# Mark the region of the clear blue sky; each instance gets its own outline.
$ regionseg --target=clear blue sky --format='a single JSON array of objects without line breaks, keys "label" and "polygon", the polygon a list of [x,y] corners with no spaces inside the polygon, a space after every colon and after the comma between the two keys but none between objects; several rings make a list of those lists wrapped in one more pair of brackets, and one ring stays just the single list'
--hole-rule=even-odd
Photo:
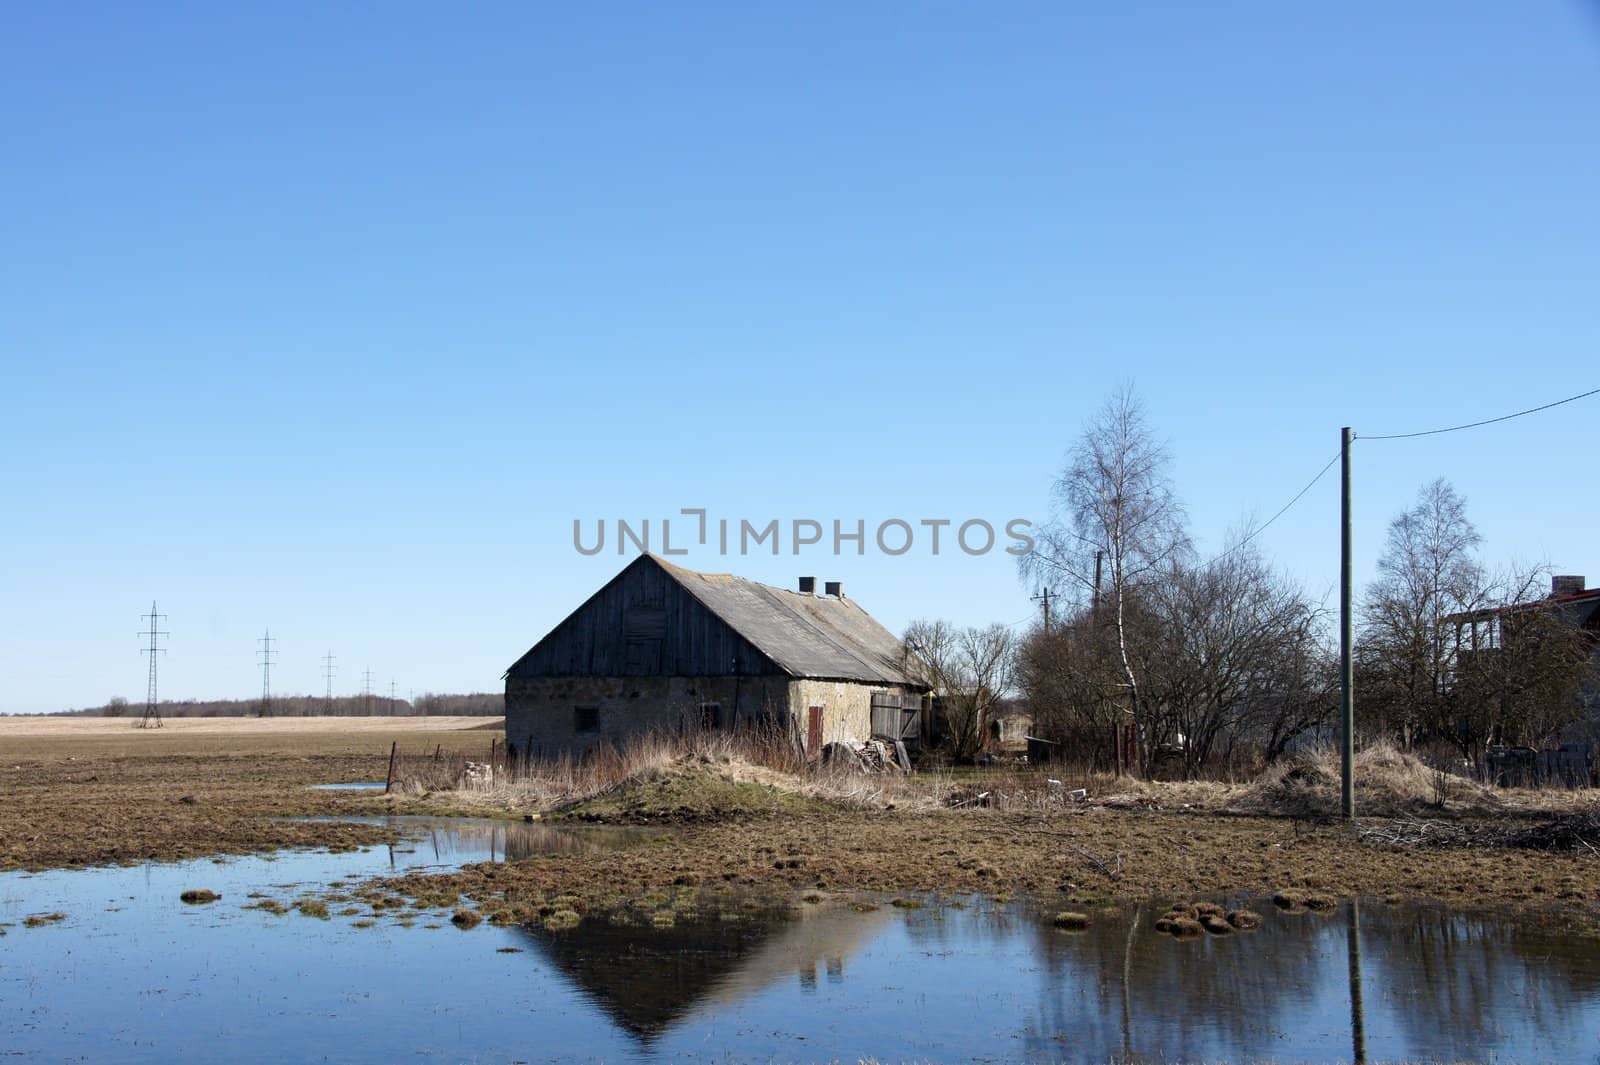
[{"label": "clear blue sky", "polygon": [[[506,666],[625,561],[572,550],[572,519],[659,518],[691,505],[736,518],[1040,518],[1063,451],[1118,381],[1133,380],[1165,437],[1203,549],[1248,515],[1270,516],[1335,452],[1339,426],[1391,433],[1490,416],[1600,385],[1600,12],[1577,2],[695,5],[12,5],[0,36],[0,499],[0,712],[41,711],[144,696],[137,617],[157,597],[173,631],[161,691],[176,698],[258,693],[253,641],[267,625],[282,641],[276,688],[320,693],[320,655],[338,655],[340,691],[359,691],[362,669],[401,690],[494,690]],[[1444,474],[1466,495],[1490,559],[1542,558],[1600,581],[1595,455],[1600,399],[1474,433],[1357,448],[1358,572],[1369,577],[1386,521],[1427,479]],[[892,628],[920,615],[1012,623],[1033,609],[1006,555],[688,557],[685,564],[787,584],[800,572],[835,578]],[[1337,581],[1337,479],[1331,475],[1261,538],[1269,553],[1321,595]]]}]

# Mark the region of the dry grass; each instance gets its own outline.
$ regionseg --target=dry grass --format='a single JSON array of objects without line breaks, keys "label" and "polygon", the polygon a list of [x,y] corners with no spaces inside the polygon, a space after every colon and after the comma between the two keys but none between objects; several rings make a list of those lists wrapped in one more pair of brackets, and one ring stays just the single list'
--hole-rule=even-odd
[{"label": "dry grass", "polygon": [[[739,732],[676,730],[640,733],[617,745],[605,745],[582,757],[562,756],[495,767],[493,775],[469,775],[466,757],[446,758],[427,755],[402,759],[396,775],[396,791],[405,796],[433,796],[465,807],[551,814],[605,812],[624,815],[630,808],[645,816],[682,815],[728,815],[783,806],[786,798],[860,808],[906,807],[931,809],[939,805],[954,785],[945,774],[862,773],[844,765],[811,765],[784,734],[757,730]],[[651,801],[650,790],[665,792],[671,802]],[[706,803],[719,798],[734,805],[720,810]]]},{"label": "dry grass", "polygon": [[[1366,817],[1401,817],[1427,812],[1437,816],[1443,809],[1456,813],[1495,813],[1504,805],[1497,794],[1464,778],[1452,778],[1444,804],[1439,804],[1440,790],[1436,770],[1412,755],[1400,751],[1387,743],[1375,743],[1357,752],[1355,767],[1357,812]],[[1231,798],[1226,805],[1231,811],[1308,818],[1332,817],[1339,812],[1341,788],[1339,752],[1329,749],[1279,763]]]}]

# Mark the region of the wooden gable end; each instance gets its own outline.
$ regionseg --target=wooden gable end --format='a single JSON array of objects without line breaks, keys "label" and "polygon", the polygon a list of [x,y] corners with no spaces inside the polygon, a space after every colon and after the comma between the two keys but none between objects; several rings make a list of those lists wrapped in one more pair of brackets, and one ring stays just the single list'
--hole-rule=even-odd
[{"label": "wooden gable end", "polygon": [[507,672],[510,677],[559,676],[682,676],[777,675],[783,671],[700,602],[649,556],[641,556],[549,633]]}]

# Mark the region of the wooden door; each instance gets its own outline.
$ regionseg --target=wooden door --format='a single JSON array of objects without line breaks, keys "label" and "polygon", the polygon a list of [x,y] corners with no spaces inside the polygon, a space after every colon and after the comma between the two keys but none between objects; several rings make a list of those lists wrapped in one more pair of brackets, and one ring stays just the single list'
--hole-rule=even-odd
[{"label": "wooden door", "polygon": [[813,705],[808,708],[808,725],[806,749],[808,759],[814,760],[820,757],[823,743],[823,706]]}]

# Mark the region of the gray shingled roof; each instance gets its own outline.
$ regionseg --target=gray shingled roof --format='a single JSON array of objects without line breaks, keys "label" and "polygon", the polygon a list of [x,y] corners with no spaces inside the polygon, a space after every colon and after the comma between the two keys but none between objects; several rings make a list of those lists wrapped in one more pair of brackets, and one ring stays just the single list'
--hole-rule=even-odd
[{"label": "gray shingled roof", "polygon": [[904,653],[901,641],[850,599],[817,596],[776,588],[730,574],[705,574],[679,567],[652,556],[682,587],[790,675],[802,678],[854,680],[892,684],[919,684],[902,670]]}]

